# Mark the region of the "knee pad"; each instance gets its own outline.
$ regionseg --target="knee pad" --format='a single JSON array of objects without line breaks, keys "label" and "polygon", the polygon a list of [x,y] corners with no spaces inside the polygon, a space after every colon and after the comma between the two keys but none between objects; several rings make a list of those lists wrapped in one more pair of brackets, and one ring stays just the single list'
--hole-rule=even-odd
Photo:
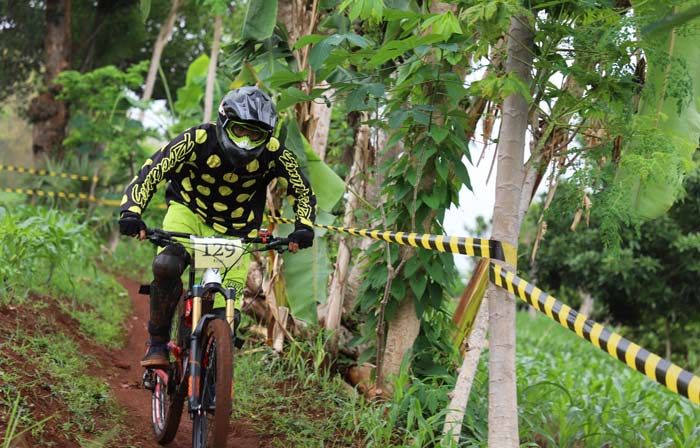
[{"label": "knee pad", "polygon": [[189,263],[189,255],[182,245],[176,244],[171,244],[155,257],[152,267],[154,278],[154,283],[169,282],[179,279],[188,263]]}]

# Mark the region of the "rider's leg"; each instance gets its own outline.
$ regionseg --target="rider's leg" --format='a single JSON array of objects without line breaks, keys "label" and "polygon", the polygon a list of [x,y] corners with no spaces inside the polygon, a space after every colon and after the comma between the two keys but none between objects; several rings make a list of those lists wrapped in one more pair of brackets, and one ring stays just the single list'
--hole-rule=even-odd
[{"label": "rider's leg", "polygon": [[188,262],[189,256],[184,247],[178,244],[171,244],[159,253],[153,261],[153,273],[154,279],[150,286],[150,316],[148,327],[150,338],[149,349],[140,364],[145,367],[168,367],[167,344],[170,334],[170,328],[173,314],[182,293],[182,282],[180,278]]},{"label": "rider's leg", "polygon": [[[167,343],[169,339],[173,313],[182,292],[182,285],[181,276],[186,266],[190,256],[183,246],[172,245],[160,250],[153,263],[154,280],[151,286],[151,299],[149,329],[150,338],[149,349],[142,362],[145,367],[158,367],[167,366]],[[162,228],[169,231],[198,234],[200,220],[187,207],[173,202],[169,206],[163,221]]]}]

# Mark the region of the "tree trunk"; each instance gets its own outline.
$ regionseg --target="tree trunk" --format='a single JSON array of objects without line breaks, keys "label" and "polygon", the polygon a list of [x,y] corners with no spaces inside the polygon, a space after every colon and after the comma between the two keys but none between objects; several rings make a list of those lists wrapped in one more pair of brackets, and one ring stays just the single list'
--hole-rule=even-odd
[{"label": "tree trunk", "polygon": [[29,109],[30,121],[34,124],[32,149],[35,160],[39,159],[45,156],[50,156],[60,159],[63,155],[62,142],[65,136],[65,131],[68,121],[68,111],[65,102],[55,99],[61,88],[53,83],[59,73],[69,68],[70,64],[71,36],[71,0],[47,0],[45,16],[46,26],[44,43],[45,61],[45,73],[44,80],[47,91],[40,94],[32,100]]},{"label": "tree trunk", "polygon": [[[325,328],[336,332],[339,327],[343,309],[343,303],[351,255],[351,246],[347,236],[340,236],[338,252],[332,279],[329,288],[327,316],[325,320]],[[366,169],[367,155],[369,143],[369,125],[361,124],[356,132],[354,158],[346,183],[348,185],[349,195],[344,214],[343,227],[348,228],[354,226],[354,215],[359,203],[358,192],[362,192]]]},{"label": "tree trunk", "polygon": [[308,24],[309,14],[307,11],[307,6],[308,0],[280,0],[278,3],[278,21],[285,25],[286,28],[289,35],[289,45],[293,46],[294,44],[305,31],[303,27]]},{"label": "tree trunk", "polygon": [[182,3],[182,0],[172,0],[170,11],[163,25],[160,30],[155,43],[142,97],[142,100],[147,101],[151,99],[160,62],[163,50],[170,38],[173,30],[178,11]]},{"label": "tree trunk", "polygon": [[[328,138],[330,127],[332,108],[330,104],[315,101],[311,103],[309,110],[309,121],[307,131],[310,144],[316,154],[323,160],[325,160]],[[324,81],[317,87],[325,88],[329,87],[328,82]],[[325,94],[330,97],[333,95],[333,91],[327,90]]]},{"label": "tree trunk", "polygon": [[205,100],[203,121],[208,122],[211,120],[213,108],[213,100],[216,78],[216,71],[218,60],[218,56],[220,49],[222,30],[222,17],[218,14],[215,18],[214,27],[214,33],[211,51],[210,61],[208,69],[205,93]]},{"label": "tree trunk", "polygon": [[[490,355],[489,362],[489,410],[488,415],[489,447],[498,448],[519,447],[517,397],[515,367],[515,308],[513,296],[491,284],[487,291],[489,310]],[[528,118],[528,103],[520,94],[512,94],[504,100],[503,117],[498,144],[498,158],[495,201],[493,219],[493,238],[512,244],[517,247],[520,221],[519,217],[521,195],[524,178],[523,158]],[[533,32],[526,17],[512,17],[507,45],[506,72],[515,74],[528,86],[531,79],[531,63],[533,56]],[[506,266],[514,271],[515,266]]]},{"label": "tree trunk", "polygon": [[453,392],[450,394],[451,398],[443,429],[443,435],[447,437],[451,437],[456,444],[458,444],[461,431],[461,427],[473,383],[473,378],[478,366],[481,353],[486,344],[486,333],[488,325],[488,307],[483,303],[477,314],[474,326],[468,339],[468,347],[463,360]]},{"label": "tree trunk", "polygon": [[[399,305],[393,317],[388,323],[388,329],[386,339],[386,345],[384,349],[382,373],[378,373],[378,382],[377,387],[382,390],[386,395],[393,395],[392,381],[387,381],[391,377],[399,374],[402,362],[407,353],[411,350],[420,330],[420,321],[416,314],[413,294],[409,292],[404,299]],[[380,374],[383,380],[379,382]],[[381,349],[377,346],[377,350]]]}]

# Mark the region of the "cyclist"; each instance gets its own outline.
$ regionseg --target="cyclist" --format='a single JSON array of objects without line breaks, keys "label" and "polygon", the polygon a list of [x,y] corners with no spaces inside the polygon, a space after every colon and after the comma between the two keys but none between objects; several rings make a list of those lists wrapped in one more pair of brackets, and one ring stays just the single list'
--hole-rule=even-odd
[{"label": "cyclist", "polygon": [[[121,204],[119,224],[121,234],[145,239],[147,227],[140,216],[155,192],[157,184],[164,180],[168,181],[166,192],[168,207],[162,226],[164,230],[207,236],[223,235],[255,237],[262,222],[268,184],[278,176],[287,180],[287,193],[294,198],[295,229],[289,236],[289,248],[292,252],[312,246],[316,199],[308,181],[300,170],[296,157],[272,136],[278,116],[271,98],[257,87],[242,87],[226,94],[219,104],[217,123],[205,123],[185,131],[150,157],[126,188]],[[140,365],[149,368],[165,368],[168,364],[167,345],[172,317],[182,292],[181,275],[189,261],[189,254],[181,244],[172,244],[158,253],[153,262],[153,281],[150,286],[150,319],[147,325],[150,337],[147,352]],[[223,280],[224,286],[236,288],[238,305],[242,296],[250,260],[245,256],[237,267],[228,272]]]}]

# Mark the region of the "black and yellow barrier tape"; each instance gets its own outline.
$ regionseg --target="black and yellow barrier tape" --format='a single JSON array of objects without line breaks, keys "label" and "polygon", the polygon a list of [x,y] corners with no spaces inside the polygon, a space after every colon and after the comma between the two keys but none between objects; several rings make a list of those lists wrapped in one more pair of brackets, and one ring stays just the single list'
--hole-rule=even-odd
[{"label": "black and yellow barrier tape", "polygon": [[30,174],[38,176],[54,177],[73,180],[90,181],[97,182],[100,178],[97,176],[91,176],[69,173],[57,172],[44,169],[37,169],[30,167],[0,164],[0,171],[4,171],[22,173]]},{"label": "black and yellow barrier tape", "polygon": [[[626,339],[620,335],[605,328],[533,285],[522,279],[498,264],[490,263],[489,278],[497,286],[506,289],[552,319],[635,370],[695,403],[700,405],[700,377]],[[499,260],[515,266],[517,254],[516,249],[512,245],[495,240],[461,237],[338,227],[326,225],[314,224],[314,227],[370,238],[377,240],[427,249]],[[295,220],[268,215],[270,221],[280,223],[293,224]]]},{"label": "black and yellow barrier tape", "polygon": [[115,199],[103,199],[84,193],[78,193],[58,191],[52,191],[36,189],[10,188],[1,188],[3,192],[20,194],[32,196],[67,199],[76,199],[107,206],[119,206],[120,201]]},{"label": "black and yellow barrier tape", "polygon": [[[348,228],[326,225],[314,224],[314,227],[326,229],[332,231],[370,238],[380,241],[444,252],[494,259],[504,261],[512,265],[516,265],[517,252],[514,246],[495,240],[456,236],[443,235],[421,234],[410,232],[395,232],[365,229]],[[294,220],[275,216],[268,215],[268,219],[272,222],[294,224]]]},{"label": "black and yellow barrier tape", "polygon": [[3,192],[22,194],[31,196],[48,197],[53,198],[76,199],[84,200],[90,202],[100,203],[102,200],[84,193],[61,192],[50,191],[35,189],[11,188],[3,188]]},{"label": "black and yellow barrier tape", "polygon": [[672,391],[685,397],[695,404],[700,404],[700,377],[649,351],[595,322],[531,284],[498,265],[491,262],[490,273],[490,279],[494,284],[507,290],[563,326],[602,350]]}]

